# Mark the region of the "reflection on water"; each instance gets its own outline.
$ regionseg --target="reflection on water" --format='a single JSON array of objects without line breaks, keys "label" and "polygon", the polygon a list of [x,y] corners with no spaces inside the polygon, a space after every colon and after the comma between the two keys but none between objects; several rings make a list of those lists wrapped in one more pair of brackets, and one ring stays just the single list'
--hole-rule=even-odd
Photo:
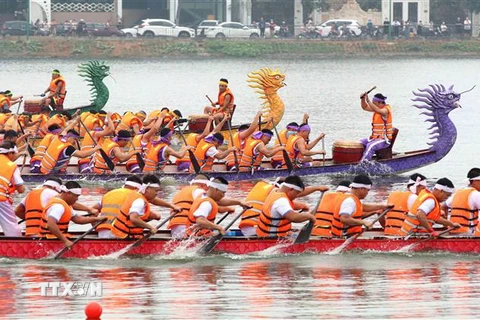
[{"label": "reflection on water", "polygon": [[[479,261],[467,256],[458,261],[453,257],[442,255],[388,256],[389,264],[385,255],[368,253],[360,255],[349,254],[338,257],[321,256],[273,257],[269,260],[232,260],[227,257],[206,258],[193,261],[180,260],[172,261],[159,259],[143,260],[139,263],[131,260],[116,261],[116,266],[112,267],[109,261],[67,262],[63,265],[54,265],[38,263],[19,263],[16,268],[0,267],[0,301],[4,307],[0,309],[0,317],[9,315],[13,319],[30,319],[48,316],[77,318],[82,316],[84,306],[90,300],[97,300],[104,308],[104,319],[154,319],[158,317],[184,318],[233,318],[238,319],[253,318],[314,318],[330,319],[359,318],[477,318],[476,299],[480,293],[480,283],[478,276]],[[103,298],[70,297],[40,297],[40,282],[96,281],[103,283]]]}]

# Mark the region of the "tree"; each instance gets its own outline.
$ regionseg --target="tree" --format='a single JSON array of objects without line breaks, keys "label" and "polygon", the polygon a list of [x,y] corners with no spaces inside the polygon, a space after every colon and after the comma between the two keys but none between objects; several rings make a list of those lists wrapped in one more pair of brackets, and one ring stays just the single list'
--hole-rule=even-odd
[{"label": "tree", "polygon": [[381,5],[381,0],[357,0],[358,3],[362,9],[362,10],[367,11],[370,9],[380,11],[381,9],[382,3]]},{"label": "tree", "polygon": [[329,0],[302,0],[303,12],[303,21],[306,22],[311,14],[314,10],[321,11],[327,11],[330,9],[330,5]]},{"label": "tree", "polygon": [[480,11],[480,0],[463,0],[463,2],[464,8],[473,13],[479,13]]}]

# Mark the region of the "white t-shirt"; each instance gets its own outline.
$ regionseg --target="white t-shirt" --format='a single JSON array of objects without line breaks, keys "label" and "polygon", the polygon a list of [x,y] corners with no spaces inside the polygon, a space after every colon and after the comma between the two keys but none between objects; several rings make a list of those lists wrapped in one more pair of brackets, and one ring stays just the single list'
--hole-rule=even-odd
[{"label": "white t-shirt", "polygon": [[206,157],[212,157],[212,158],[216,156],[219,152],[215,146],[213,146],[209,148],[206,153]]},{"label": "white t-shirt", "polygon": [[[197,218],[200,217],[207,218],[208,216],[211,212],[213,208],[211,203],[208,201],[206,201],[202,203],[193,214],[193,216]],[[204,196],[203,194],[202,198],[206,198],[205,194]]]},{"label": "white t-shirt", "polygon": [[[428,215],[435,207],[435,203],[434,199],[428,198],[430,199],[425,200],[418,208],[418,210],[422,210],[425,214],[426,215]],[[417,212],[413,213],[416,214],[416,213]]]},{"label": "white t-shirt", "polygon": [[[63,205],[59,204],[53,204],[47,211],[47,216],[49,217],[53,217],[57,222],[60,221],[60,220],[65,212],[65,209]],[[72,212],[72,217],[76,216],[77,215],[73,209]]]},{"label": "white t-shirt", "polygon": [[356,211],[357,209],[355,200],[351,197],[347,197],[349,198],[344,199],[340,207],[339,214],[340,215],[349,215],[349,216],[353,215]]},{"label": "white t-shirt", "polygon": [[417,194],[411,193],[408,198],[407,203],[408,209],[410,209],[417,198],[418,196]]},{"label": "white t-shirt", "polygon": [[145,210],[146,204],[144,200],[145,199],[139,198],[135,200],[134,200],[130,208],[129,213],[130,214],[136,213],[140,216],[142,216],[145,214]]},{"label": "white t-shirt", "polygon": [[[43,190],[40,196],[41,203],[42,207],[45,207],[51,199],[59,194],[57,191],[52,189],[46,188],[47,189]],[[21,204],[25,206],[26,201],[26,197],[24,197],[21,202]]]},{"label": "white t-shirt", "polygon": [[19,186],[24,184],[24,182],[21,176],[19,168],[17,167],[14,171],[11,183],[15,186]]},{"label": "white t-shirt", "polygon": [[[476,190],[470,194],[468,201],[469,207],[475,209],[480,210],[480,192]],[[450,209],[452,206],[453,196],[450,196],[445,203]]]},{"label": "white t-shirt", "polygon": [[293,211],[293,209],[290,204],[289,200],[286,198],[282,197],[273,202],[270,211],[273,218],[283,218],[288,212]]},{"label": "white t-shirt", "polygon": [[192,193],[192,198],[195,199],[205,194],[205,190],[201,188],[199,188],[195,189]]}]

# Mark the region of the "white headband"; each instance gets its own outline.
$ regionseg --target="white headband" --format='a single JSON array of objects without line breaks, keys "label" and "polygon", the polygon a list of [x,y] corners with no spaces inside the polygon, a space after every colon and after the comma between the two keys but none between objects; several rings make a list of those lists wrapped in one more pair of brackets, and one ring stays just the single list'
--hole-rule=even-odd
[{"label": "white headband", "polygon": [[159,188],[161,187],[160,184],[154,183],[146,183],[148,184],[143,184],[138,188],[138,192],[142,193],[146,193],[145,192],[148,187],[154,187]]},{"label": "white headband", "polygon": [[480,176],[476,176],[478,177],[470,178],[468,179],[472,181],[473,180],[480,180]]},{"label": "white headband", "polygon": [[354,182],[350,184],[350,188],[365,188],[369,190],[371,189],[371,185],[369,184],[367,184],[357,183]]},{"label": "white headband", "polygon": [[221,183],[217,183],[213,181],[214,178],[211,179],[213,180],[208,181],[208,187],[214,188],[218,190],[223,192],[227,192],[227,185]]},{"label": "white headband", "polygon": [[417,185],[427,186],[427,184],[426,180],[422,180],[422,178],[421,177],[417,177],[417,179],[415,181],[411,179],[410,178],[407,184],[413,184],[417,186],[419,186]]},{"label": "white headband", "polygon": [[46,180],[43,184],[43,186],[48,186],[54,188],[56,191],[61,192],[61,184],[55,181],[51,180]]},{"label": "white headband", "polygon": [[449,193],[453,193],[455,189],[453,188],[448,187],[440,184],[436,184],[434,187],[435,189],[444,191]]},{"label": "white headband", "polygon": [[280,187],[285,187],[293,189],[300,192],[304,190],[300,187],[299,186],[284,182],[281,185],[280,183]]},{"label": "white headband", "polygon": [[0,149],[0,154],[5,154],[13,152],[16,153],[18,152],[18,150],[16,146],[14,147],[9,149],[1,148]]},{"label": "white headband", "polygon": [[203,184],[208,185],[210,181],[206,179],[194,179],[190,181],[190,185],[195,184]]},{"label": "white headband", "polygon": [[60,186],[60,191],[63,192],[68,192],[72,193],[76,195],[81,195],[82,191],[82,189],[80,188],[74,188],[70,189],[65,186],[66,185],[61,185],[63,186]]},{"label": "white headband", "polygon": [[139,189],[142,185],[139,183],[132,181],[125,181],[124,186],[128,186],[133,187],[137,189]]},{"label": "white headband", "polygon": [[346,192],[350,191],[350,188],[345,186],[339,186],[336,188],[336,192]]}]

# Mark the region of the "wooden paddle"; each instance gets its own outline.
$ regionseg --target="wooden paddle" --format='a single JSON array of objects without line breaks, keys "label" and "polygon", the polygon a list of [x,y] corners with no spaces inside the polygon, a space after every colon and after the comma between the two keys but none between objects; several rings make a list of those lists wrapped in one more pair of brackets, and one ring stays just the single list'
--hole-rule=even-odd
[{"label": "wooden paddle", "polygon": [[[235,147],[234,142],[231,127],[230,121],[228,119],[227,121],[227,125],[230,139],[233,147],[234,145]],[[233,151],[235,166],[237,171],[239,171],[239,163],[236,151]]]},{"label": "wooden paddle", "polygon": [[[201,168],[195,155],[193,151],[192,150],[188,150],[190,160],[194,169],[195,173],[197,174],[201,173]],[[185,145],[186,146],[188,146],[186,139],[180,126],[177,126],[178,130]]]},{"label": "wooden paddle", "polygon": [[[218,233],[207,240],[202,247],[198,249],[196,253],[199,255],[204,255],[209,253],[216,247],[219,242],[223,239],[224,235]],[[237,221],[248,208],[243,210],[236,216],[233,219],[225,228],[225,232]]]},{"label": "wooden paddle", "polygon": [[[293,165],[291,160],[286,150],[282,150],[285,163],[289,172],[289,175],[293,170]],[[274,130],[279,141],[280,146],[283,146],[279,135],[276,126],[273,126]]]},{"label": "wooden paddle", "polygon": [[445,234],[449,233],[450,232],[455,229],[456,229],[455,227],[451,227],[439,233],[438,234],[436,237],[433,237],[430,233],[430,236],[428,238],[424,239],[421,240],[416,243],[422,243],[431,240],[435,238],[438,238]]},{"label": "wooden paddle", "polygon": [[[136,158],[140,171],[142,173],[145,166],[145,162],[140,153],[137,153],[135,154]],[[135,145],[134,147],[133,141],[130,141],[132,147],[135,151]]]},{"label": "wooden paddle", "polygon": [[[307,225],[304,226],[298,234],[294,242],[294,244],[299,244],[304,243],[308,241],[310,237],[315,224],[310,221]],[[324,194],[324,192],[322,192],[316,205],[313,211],[314,216],[315,215],[318,209]]]},{"label": "wooden paddle", "polygon": [[[28,142],[26,142],[27,146],[28,154],[29,152],[30,157],[34,157],[33,156],[35,152],[34,150]],[[22,135],[25,135],[24,129],[23,128],[20,122],[20,121],[17,120],[17,122],[22,133]]]},{"label": "wooden paddle", "polygon": [[378,87],[375,86],[373,87],[360,97],[360,99],[362,99],[366,96],[364,95],[367,95]]},{"label": "wooden paddle", "polygon": [[[101,155],[104,160],[110,171],[113,171],[115,167],[115,165],[111,159],[108,156],[103,149],[99,149],[99,151]],[[97,142],[96,141],[93,137],[88,129],[85,125],[82,120],[79,119],[79,122],[83,127],[88,135],[92,140],[94,144],[94,146],[97,146]]]},{"label": "wooden paddle", "polygon": [[65,247],[54,256],[54,259],[58,259],[59,258],[66,252],[72,248],[75,244],[84,238],[91,232],[96,229],[96,227],[102,223],[106,220],[107,220],[107,217],[104,218],[106,219],[99,221],[98,221],[87,231],[74,240],[71,246],[69,247]]},{"label": "wooden paddle", "polygon": [[[345,242],[333,251],[338,254],[339,254],[358,238],[364,231],[371,229],[371,227],[369,227],[360,233],[358,233],[344,241]],[[372,226],[387,214],[394,206],[390,206],[384,210],[371,224],[371,226]]]}]

